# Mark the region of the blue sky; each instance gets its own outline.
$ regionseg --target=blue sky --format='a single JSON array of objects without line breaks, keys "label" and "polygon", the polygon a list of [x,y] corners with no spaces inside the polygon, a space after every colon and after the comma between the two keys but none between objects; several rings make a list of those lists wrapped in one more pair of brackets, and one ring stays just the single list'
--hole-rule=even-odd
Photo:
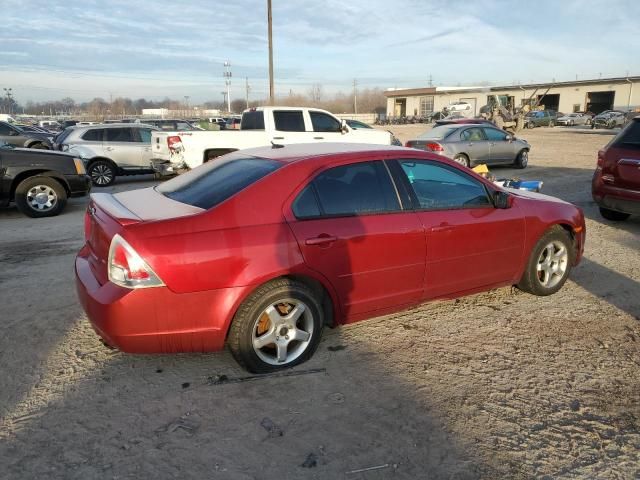
[{"label": "blue sky", "polygon": [[[636,0],[471,0],[352,0],[294,1],[272,0],[276,94],[307,93],[312,84],[319,83],[326,93],[350,91],[354,77],[361,87],[410,87],[426,85],[430,75],[435,85],[471,85],[486,81],[493,84],[590,78],[606,76],[640,75],[640,1]],[[66,0],[62,2],[38,0],[0,1],[5,23],[0,31],[0,87],[12,87],[17,101],[55,99],[70,96],[78,100],[115,96],[157,98],[190,96],[192,103],[208,100],[222,100],[224,60],[232,63],[232,98],[244,98],[244,78],[248,77],[254,99],[268,96],[268,65],[266,27],[266,0],[198,1]]]}]

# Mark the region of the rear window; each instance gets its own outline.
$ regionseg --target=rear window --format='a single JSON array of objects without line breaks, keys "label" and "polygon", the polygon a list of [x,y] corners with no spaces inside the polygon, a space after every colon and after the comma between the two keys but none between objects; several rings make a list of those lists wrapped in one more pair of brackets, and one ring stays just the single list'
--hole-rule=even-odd
[{"label": "rear window", "polygon": [[242,157],[233,156],[223,160],[217,159],[193,170],[168,181],[156,187],[157,191],[170,198],[179,202],[206,209],[214,207],[279,168],[283,164],[274,160],[255,157]]},{"label": "rear window", "polygon": [[275,110],[273,114],[275,125],[275,129],[278,131],[292,131],[305,132],[305,127],[304,120],[302,111],[296,110],[289,111],[285,110]]},{"label": "rear window", "polygon": [[429,131],[422,134],[418,136],[418,139],[423,140],[440,140],[445,138],[458,129],[457,127],[445,126],[437,126]]},{"label": "rear window", "polygon": [[82,139],[86,141],[102,141],[104,129],[92,129],[90,130],[89,130],[83,134]]},{"label": "rear window", "polygon": [[264,115],[263,111],[250,111],[243,113],[242,117],[241,126],[241,130],[265,130]]}]

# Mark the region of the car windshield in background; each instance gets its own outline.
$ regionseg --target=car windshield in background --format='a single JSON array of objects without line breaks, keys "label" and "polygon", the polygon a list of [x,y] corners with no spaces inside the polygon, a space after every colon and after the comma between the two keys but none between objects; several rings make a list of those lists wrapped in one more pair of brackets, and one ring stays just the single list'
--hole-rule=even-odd
[{"label": "car windshield in background", "polygon": [[155,188],[158,192],[176,201],[205,209],[209,209],[219,204],[282,166],[282,163],[274,160],[254,157],[242,157],[232,156],[231,158],[210,162],[200,167],[166,182]]},{"label": "car windshield in background", "polygon": [[440,140],[444,139],[456,130],[458,128],[453,128],[449,126],[437,126],[429,131],[422,134],[418,136],[418,139],[423,140]]}]

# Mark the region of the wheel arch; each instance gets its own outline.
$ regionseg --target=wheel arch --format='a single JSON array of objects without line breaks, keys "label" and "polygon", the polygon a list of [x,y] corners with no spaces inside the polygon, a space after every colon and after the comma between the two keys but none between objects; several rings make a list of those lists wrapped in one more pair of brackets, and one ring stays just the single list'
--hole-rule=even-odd
[{"label": "wheel arch", "polygon": [[106,157],[97,156],[88,160],[86,165],[87,169],[91,167],[90,166],[98,161],[104,161],[109,163],[113,166],[117,173],[119,170],[119,168],[117,164],[112,160]]}]

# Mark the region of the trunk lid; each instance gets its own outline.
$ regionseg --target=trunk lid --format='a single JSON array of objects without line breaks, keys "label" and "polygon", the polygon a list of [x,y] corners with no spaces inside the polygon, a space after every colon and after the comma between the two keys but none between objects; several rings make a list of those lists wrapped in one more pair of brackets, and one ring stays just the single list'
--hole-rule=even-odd
[{"label": "trunk lid", "polygon": [[111,241],[114,235],[119,234],[125,238],[127,227],[145,222],[167,220],[201,213],[203,209],[172,200],[159,193],[152,188],[148,188],[114,194],[100,193],[92,193],[85,218],[85,238],[89,253],[88,260],[95,277],[102,286],[108,281],[108,258]]}]

